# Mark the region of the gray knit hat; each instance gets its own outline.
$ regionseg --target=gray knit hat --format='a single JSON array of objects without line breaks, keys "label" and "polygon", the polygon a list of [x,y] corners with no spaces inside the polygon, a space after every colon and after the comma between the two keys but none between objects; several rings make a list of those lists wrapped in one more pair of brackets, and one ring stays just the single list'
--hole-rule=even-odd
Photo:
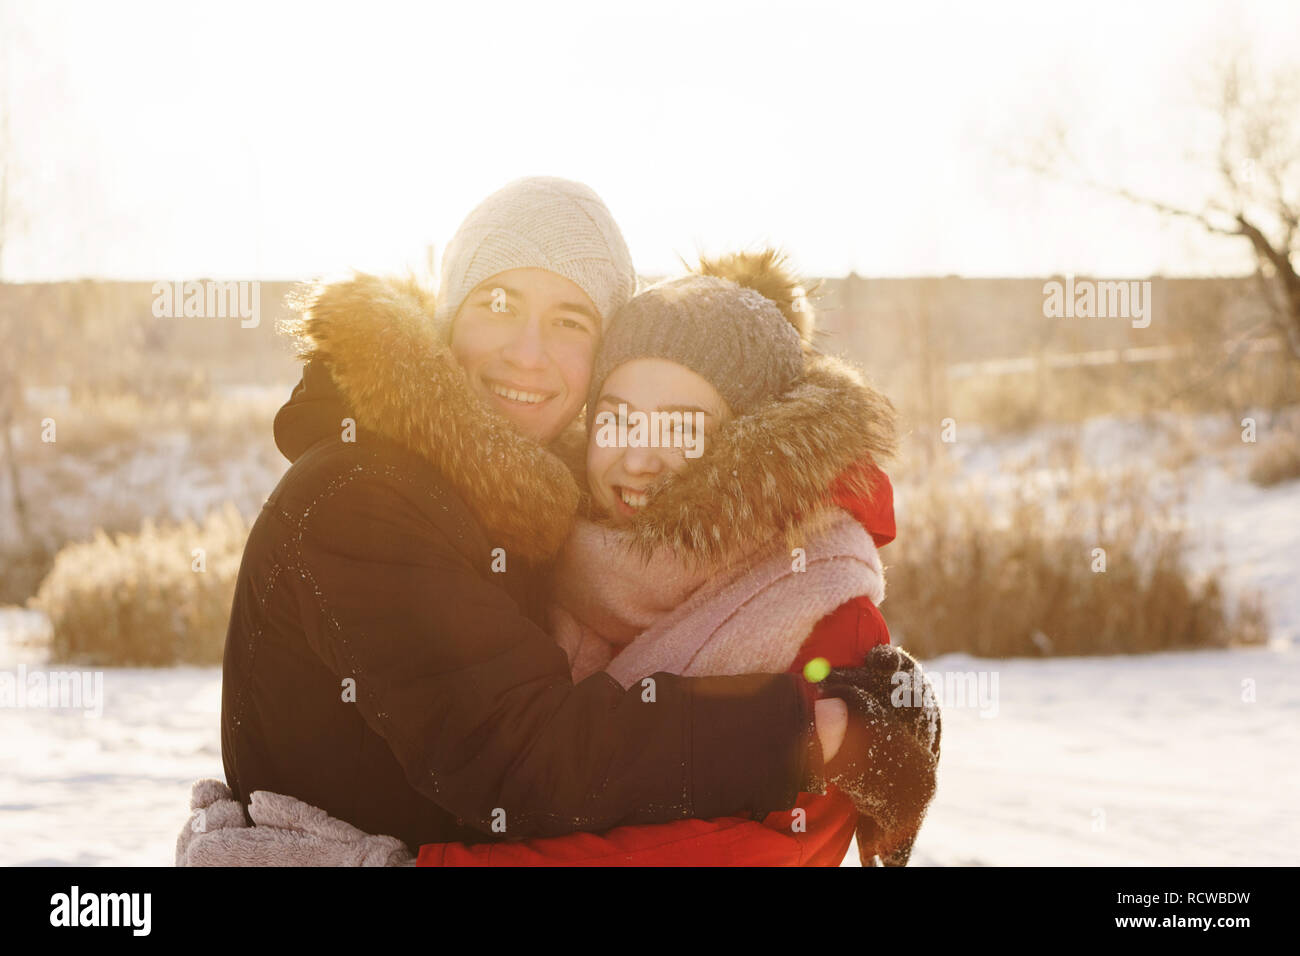
[{"label": "gray knit hat", "polygon": [[592,412],[606,378],[617,366],[636,358],[657,358],[673,361],[694,371],[717,389],[735,415],[742,414],[788,389],[803,370],[803,350],[800,335],[776,303],[754,290],[722,277],[694,274],[656,284],[634,297],[613,319],[597,353],[588,400],[588,425],[595,419]]},{"label": "gray knit hat", "polygon": [[625,240],[606,206],[595,192],[581,183],[554,177],[532,177],[515,180],[483,200],[464,220],[445,251],[442,262],[435,318],[440,328],[447,329],[469,293],[482,281],[508,269],[538,267],[571,280],[589,296],[605,323],[636,291],[637,278]]}]

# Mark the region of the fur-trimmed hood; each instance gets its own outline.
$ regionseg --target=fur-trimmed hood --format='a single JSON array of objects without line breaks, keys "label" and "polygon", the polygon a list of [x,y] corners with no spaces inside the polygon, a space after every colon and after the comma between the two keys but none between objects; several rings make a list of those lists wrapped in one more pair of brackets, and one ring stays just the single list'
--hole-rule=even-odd
[{"label": "fur-trimmed hood", "polygon": [[[519,434],[510,423],[475,396],[433,318],[433,297],[413,281],[359,274],[348,280],[315,287],[299,299],[299,317],[285,324],[311,366],[324,367],[360,427],[391,440],[429,460],[457,491],[493,542],[530,562],[554,556],[571,527],[585,489],[585,432],[578,422],[547,449]],[[779,537],[794,543],[830,504],[832,486],[867,499],[872,495],[871,471],[854,466],[883,463],[896,453],[896,412],[888,398],[864,382],[856,369],[836,359],[809,351],[801,377],[791,389],[747,414],[728,421],[713,435],[703,455],[657,489],[645,509],[624,529],[642,555],[665,546],[701,565],[722,565]],[[338,418],[330,414],[328,428],[337,433]]]},{"label": "fur-trimmed hood", "polygon": [[[570,529],[579,501],[579,488],[571,471],[554,453],[523,436],[471,391],[466,375],[452,355],[444,331],[434,326],[434,298],[414,281],[359,274],[347,280],[314,287],[297,299],[298,317],[285,324],[285,330],[296,337],[300,352],[310,365],[304,384],[323,367],[360,429],[376,433],[426,458],[458,493],[483,528],[491,544],[533,563],[553,557]],[[340,425],[336,416],[329,416],[328,428],[337,435]]]},{"label": "fur-trimmed hood", "polygon": [[848,496],[870,500],[876,490],[874,465],[882,465],[897,453],[896,409],[887,397],[863,381],[859,373],[846,363],[823,354],[809,353],[801,377],[792,388],[748,414],[729,420],[711,436],[701,457],[662,483],[653,493],[645,508],[620,529],[628,534],[629,544],[646,557],[665,547],[700,566],[724,566],[778,539],[794,547],[810,528],[827,520],[834,488]]},{"label": "fur-trimmed hood", "polygon": [[[797,276],[785,254],[774,248],[702,258],[692,271],[753,289],[773,303],[796,330],[803,345],[803,370],[788,390],[723,425],[711,438],[702,457],[661,485],[627,529],[633,548],[646,557],[665,546],[701,567],[723,566],[779,538],[792,547],[813,528],[828,521],[830,500],[852,501],[855,514],[871,501],[876,484],[883,476],[877,467],[897,453],[897,412],[887,397],[867,384],[852,366],[820,353],[812,344],[815,322],[807,285]],[[892,537],[892,512],[886,538]]]}]

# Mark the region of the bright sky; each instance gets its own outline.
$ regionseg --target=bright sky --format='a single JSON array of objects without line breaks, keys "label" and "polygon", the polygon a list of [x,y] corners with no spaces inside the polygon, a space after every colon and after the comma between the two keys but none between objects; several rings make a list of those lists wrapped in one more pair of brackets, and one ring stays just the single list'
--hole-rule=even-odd
[{"label": "bright sky", "polygon": [[1240,38],[1267,64],[1299,58],[1300,3],[868,3],[648,2],[632,6],[599,1],[415,5],[234,3],[0,2],[0,111],[8,100],[12,197],[22,219],[0,262],[5,278],[301,277],[353,267],[384,271],[421,264],[427,243],[443,244],[476,201],[521,174],[561,175],[586,182],[602,195],[621,225],[642,273],[672,271],[677,256],[770,240],[783,244],[809,273],[1025,275],[1071,272],[1112,276],[1242,271],[1250,262],[1241,250],[1132,208],[1013,170],[996,155],[1055,116],[1069,121],[1072,139],[1143,175],[1173,199],[1191,183],[1177,163],[1189,141],[1196,74],[1227,39]]}]

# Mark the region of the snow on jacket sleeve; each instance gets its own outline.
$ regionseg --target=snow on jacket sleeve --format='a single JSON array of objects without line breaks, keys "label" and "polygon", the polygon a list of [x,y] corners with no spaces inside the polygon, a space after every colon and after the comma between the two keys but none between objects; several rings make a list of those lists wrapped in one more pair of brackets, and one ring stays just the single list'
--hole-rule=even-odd
[{"label": "snow on jacket sleeve", "polygon": [[364,475],[342,482],[310,507],[298,535],[298,605],[309,644],[336,676],[355,679],[356,705],[368,725],[386,741],[413,787],[475,829],[514,838],[793,806],[802,779],[811,723],[811,699],[789,675],[691,679],[656,674],[653,701],[636,685],[626,692],[606,674],[572,685],[564,654],[544,631],[520,613],[510,597],[474,561],[476,555],[435,512],[412,505],[394,485]]},{"label": "snow on jacket sleeve", "polygon": [[[421,846],[418,858],[419,866],[756,866],[838,865],[850,842],[858,817],[848,798],[833,791],[825,795],[802,794],[797,806],[804,811],[797,831],[792,811],[773,812],[761,820],[731,816],[712,819],[690,819],[650,826],[623,826],[602,834],[577,833],[566,836],[495,844],[440,843]],[[860,665],[872,645],[889,643],[889,633],[880,612],[865,596],[843,604],[819,622],[802,647],[790,671],[800,674],[808,660],[824,656],[833,667]]]}]

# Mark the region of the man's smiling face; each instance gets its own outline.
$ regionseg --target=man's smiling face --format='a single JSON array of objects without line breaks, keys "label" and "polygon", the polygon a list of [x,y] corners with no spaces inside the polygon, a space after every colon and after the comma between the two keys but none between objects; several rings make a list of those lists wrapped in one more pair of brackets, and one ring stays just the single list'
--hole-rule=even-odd
[{"label": "man's smiling face", "polygon": [[466,372],[473,390],[486,402],[506,416],[525,436],[544,444],[555,438],[578,414],[584,402],[601,333],[600,315],[586,293],[570,280],[539,268],[525,268],[506,270],[481,282],[464,300],[452,324],[451,351]]}]

